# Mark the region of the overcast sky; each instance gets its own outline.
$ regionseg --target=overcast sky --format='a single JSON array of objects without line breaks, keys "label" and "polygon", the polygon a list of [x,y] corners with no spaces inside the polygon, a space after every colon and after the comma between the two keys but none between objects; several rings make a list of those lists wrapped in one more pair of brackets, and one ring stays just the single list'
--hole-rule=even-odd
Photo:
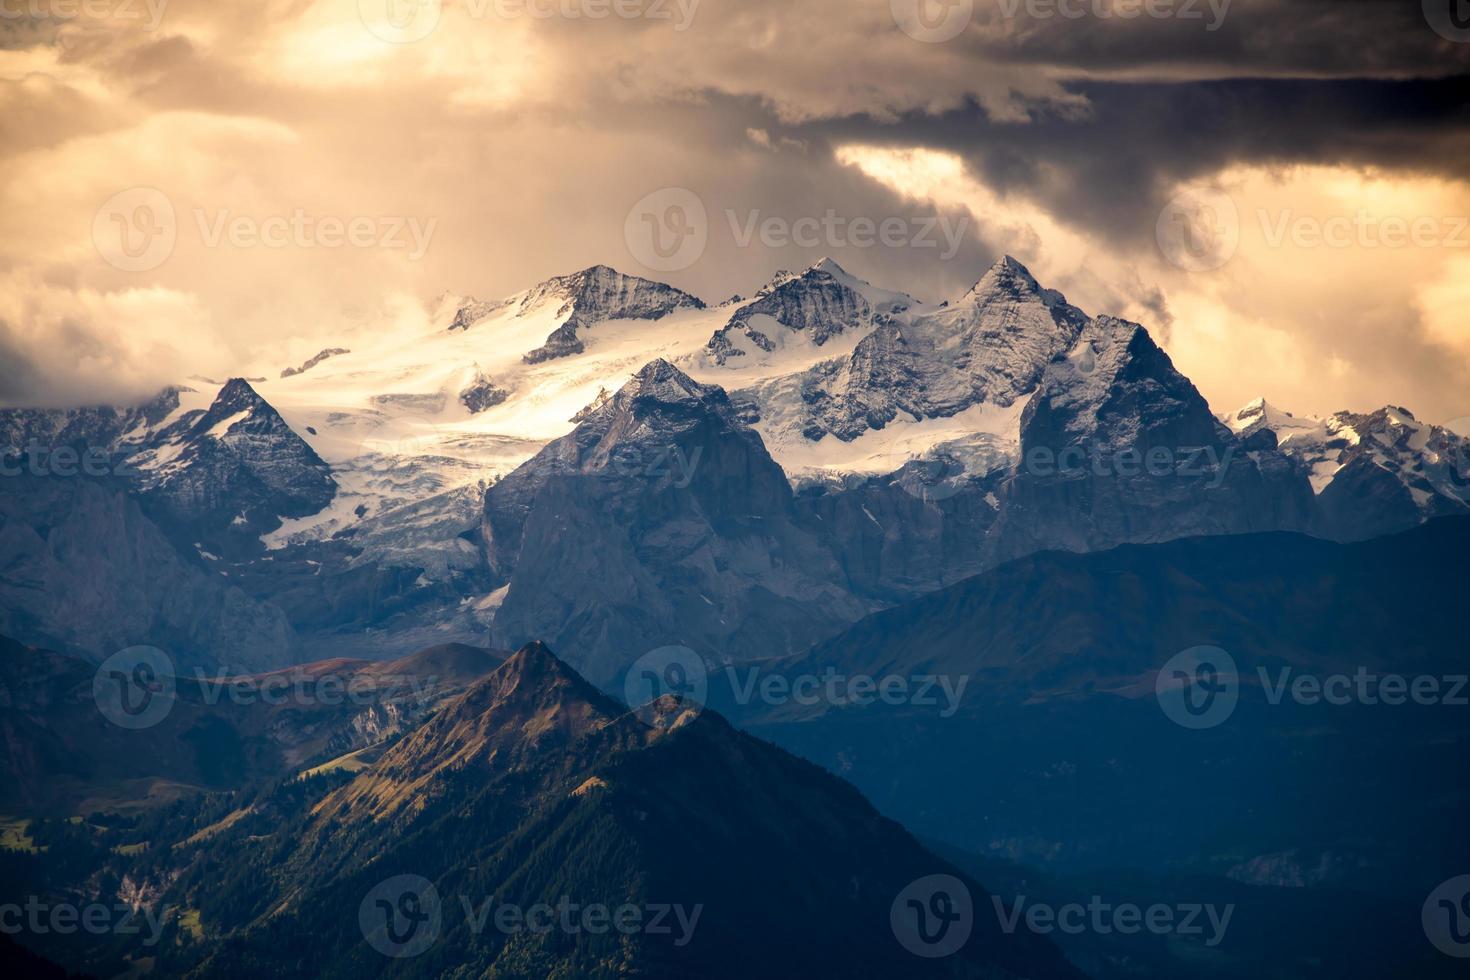
[{"label": "overcast sky", "polygon": [[367,332],[421,318],[442,292],[493,298],[598,262],[672,283],[714,302],[829,255],[867,280],[933,300],[958,296],[1005,252],[1088,311],[1142,321],[1221,412],[1262,394],[1289,410],[1316,413],[1400,404],[1435,422],[1470,415],[1470,27],[1450,0],[529,0],[0,0],[0,402],[54,404],[132,398],[189,375],[268,374]]}]

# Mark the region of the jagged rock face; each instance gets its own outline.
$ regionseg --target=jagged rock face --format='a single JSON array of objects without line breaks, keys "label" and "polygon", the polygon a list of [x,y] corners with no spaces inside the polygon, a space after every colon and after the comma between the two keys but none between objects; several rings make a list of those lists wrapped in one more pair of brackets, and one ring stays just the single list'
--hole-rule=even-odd
[{"label": "jagged rock face", "polygon": [[574,425],[580,423],[602,408],[614,395],[602,386],[593,401],[576,412],[569,421]]},{"label": "jagged rock face", "polygon": [[492,380],[477,369],[474,380],[459,393],[459,399],[472,414],[477,414],[505,401],[510,395],[509,391],[494,384]]},{"label": "jagged rock face", "polygon": [[725,326],[711,337],[706,349],[716,363],[723,365],[731,357],[744,356],[744,351],[732,343],[731,334],[743,336],[761,350],[774,350],[774,342],[761,328],[756,317],[763,316],[788,329],[805,333],[815,345],[822,346],[833,336],[861,325],[876,313],[866,299],[827,269],[815,267],[799,275],[780,277],[754,300],[738,308]]},{"label": "jagged rock face", "polygon": [[506,300],[484,301],[471,300],[465,305],[456,310],[455,317],[447,329],[451,330],[468,330],[478,322],[508,305]]},{"label": "jagged rock face", "polygon": [[[1164,540],[1185,535],[1308,528],[1312,520],[1312,493],[1296,467],[1280,452],[1250,450],[1213,418],[1203,398],[1139,325],[1107,317],[1090,320],[1037,287],[1020,266],[1006,259],[991,270],[966,302],[943,312],[957,368],[947,412],[973,399],[1024,402],[1013,444],[1004,439],[954,446],[953,475],[937,482],[912,483],[899,474],[805,497],[802,502],[819,518],[852,581],[866,594],[891,599],[908,598],[1021,555],[1044,549],[1095,550],[1127,542]],[[905,391],[899,378],[921,375],[923,370],[894,371],[904,360],[887,349],[875,358],[869,376],[890,372],[873,391]],[[907,411],[935,410],[943,389],[921,385],[927,405],[906,407]],[[860,345],[857,353],[876,352],[891,331],[882,327]],[[943,468],[944,446],[938,446],[918,467]],[[931,348],[913,360],[927,365],[939,360]],[[1167,454],[1144,467],[1149,449]],[[881,412],[847,430],[885,419]],[[1124,451],[1138,450],[1137,466]],[[908,327],[890,333],[898,341]],[[965,351],[978,354],[965,365]]]},{"label": "jagged rock face", "polygon": [[606,266],[595,266],[581,272],[551,279],[528,292],[520,305],[520,316],[551,303],[560,303],[556,314],[567,318],[549,336],[543,346],[525,355],[526,363],[534,363],[578,353],[585,349],[579,332],[602,321],[613,319],[634,319],[657,320],[679,309],[698,309],[704,306],[701,300],[665,284],[623,274]]},{"label": "jagged rock face", "polygon": [[[856,437],[906,412],[918,417],[948,416],[975,406],[1013,406],[1015,433],[975,433],[964,445],[954,444],[957,477],[932,487],[908,473],[946,458],[943,445],[893,474],[803,491],[790,506],[769,491],[770,511],[757,506],[754,488],[702,504],[703,513],[790,514],[767,522],[800,529],[815,580],[837,588],[822,627],[852,607],[906,600],[1021,555],[1044,549],[1086,550],[1193,535],[1310,528],[1314,509],[1310,487],[1296,464],[1274,449],[1246,445],[1215,419],[1201,395],[1139,325],[1106,317],[1089,319],[1008,259],[997,264],[961,303],[935,313],[884,322],[857,345],[851,358],[823,366],[803,380],[841,376],[851,397],[839,401],[823,390],[803,392],[814,415],[807,436]],[[492,573],[511,583],[496,626],[521,630],[496,637],[503,646],[533,635],[536,624],[567,629],[559,641],[574,659],[599,644],[606,625],[586,596],[596,590],[605,605],[630,610],[618,625],[630,636],[656,636],[659,621],[707,622],[712,602],[725,610],[749,608],[727,581],[680,593],[689,606],[670,600],[669,584],[685,574],[678,566],[693,550],[661,555],[649,543],[676,535],[666,524],[643,519],[667,506],[644,495],[614,466],[622,454],[657,452],[661,439],[680,446],[686,460],[696,445],[710,459],[760,452],[744,427],[761,394],[747,391],[734,401],[669,369],[651,365],[641,381],[581,416],[581,426],[487,494],[485,541]],[[743,630],[699,626],[719,655],[741,655]],[[678,531],[707,547],[717,523],[702,517]],[[1083,452],[1075,464],[1056,463],[1072,446]],[[1050,452],[1050,468],[1027,462],[1038,451]],[[720,419],[706,430],[686,425],[695,417]],[[567,574],[578,567],[602,567],[603,576]],[[602,681],[605,667],[576,659]],[[537,499],[554,484],[555,506]],[[669,390],[644,401],[643,386]]]},{"label": "jagged rock face", "polygon": [[324,349],[304,362],[300,367],[292,368],[288,367],[281,372],[280,377],[285,378],[296,376],[312,368],[331,357],[351,353],[347,348],[334,347]]},{"label": "jagged rock face", "polygon": [[[726,395],[661,365],[615,395],[604,393],[570,419],[577,427],[490,491],[470,479],[446,488],[433,460],[407,455],[389,459],[392,506],[330,515],[331,532],[304,531],[267,556],[259,539],[286,517],[316,513],[337,498],[326,466],[243,379],[229,382],[206,412],[172,389],[140,408],[0,412],[0,444],[102,446],[137,470],[128,486],[186,564],[201,557],[257,598],[279,604],[309,644],[330,643],[370,625],[384,652],[403,634],[483,628],[499,597],[472,611],[460,600],[510,585],[501,619],[517,642],[561,621],[570,655],[614,645],[593,635],[604,626],[638,639],[686,616],[715,650],[760,635],[779,648],[873,603],[901,601],[1037,548],[1100,548],[1123,542],[1264,528],[1305,528],[1333,538],[1367,537],[1461,509],[1470,485],[1464,442],[1397,409],[1297,423],[1266,405],[1215,426],[1198,394],[1138,326],[1104,317],[1091,320],[1007,257],[954,304],[937,309],[855,279],[830,262],[778,279],[733,314],[704,351],[705,326],[678,349],[702,378],[759,377],[767,381]],[[702,304],[673,288],[599,267],[549,281],[508,301],[462,305],[450,329],[470,329],[490,315],[533,317],[532,339],[509,354],[511,362],[556,324],[538,358],[580,351],[587,325],[616,317],[655,319]],[[519,365],[471,372],[477,352],[443,359],[447,379],[424,390],[361,389],[368,414],[477,414],[532,390],[539,375]],[[1025,450],[1166,448],[1202,474],[1189,479],[1122,473],[1042,474],[1025,465]],[[761,563],[748,558],[765,525],[783,550],[769,572],[783,600],[758,609]],[[344,359],[280,387],[283,397],[347,366]],[[832,359],[807,370],[786,369],[787,344],[804,347],[790,363],[808,365],[814,350]],[[795,622],[801,595],[816,595],[813,624]],[[747,356],[718,372],[720,342]],[[539,443],[506,436],[518,459]],[[605,620],[592,606],[603,599],[618,611]],[[705,472],[725,474],[725,487],[702,483]],[[1180,457],[1192,446],[1209,452],[1194,463]],[[849,471],[820,458],[858,459]],[[381,372],[404,366],[388,351]],[[365,474],[346,465],[344,485]]]},{"label": "jagged rock face", "polygon": [[534,364],[579,353],[585,349],[580,333],[600,322],[613,319],[657,320],[679,309],[703,309],[705,304],[700,299],[665,284],[621,273],[605,265],[597,265],[570,275],[554,277],[517,296],[495,301],[469,301],[457,309],[448,330],[469,330],[481,321],[511,306],[516,306],[515,316],[523,317],[554,305],[556,318],[561,321],[542,346],[522,356],[525,363]]},{"label": "jagged rock face", "polygon": [[497,641],[511,646],[531,637],[545,637],[596,682],[608,682],[643,651],[677,641],[714,655],[747,658],[800,647],[860,615],[866,606],[846,589],[841,567],[830,551],[799,520],[786,476],[767,454],[758,435],[740,423],[722,390],[696,383],[664,361],[655,361],[563,438],[486,492],[483,538],[490,568],[509,583],[493,627]]},{"label": "jagged rock face", "polygon": [[[834,552],[855,592],[875,602],[903,602],[983,571],[989,564],[986,542],[999,516],[997,497],[1009,470],[997,470],[968,481],[961,491],[926,500],[904,473],[872,479],[852,487],[798,495],[797,505],[806,523]],[[930,464],[916,461],[913,466],[924,467]]]},{"label": "jagged rock face", "polygon": [[[419,791],[469,768],[489,780],[533,767],[538,756],[575,751],[580,743],[627,715],[627,708],[597,690],[538,643],[531,643],[516,653],[451,701],[429,721],[392,748],[380,759],[371,785],[346,787],[327,800],[322,809],[323,820],[390,820],[420,807]],[[625,733],[637,744],[656,734],[640,725],[624,723]],[[509,784],[503,790],[507,795],[521,788]]]},{"label": "jagged rock face", "polygon": [[100,451],[105,456],[107,471],[127,478],[131,485],[160,516],[190,525],[190,530],[239,530],[256,534],[279,525],[277,518],[311,515],[330,502],[337,489],[328,466],[242,378],[224,384],[208,409],[179,412],[181,388],[172,386],[139,407],[60,410],[10,410],[0,413],[0,433],[23,455],[32,441],[50,450],[63,446]]},{"label": "jagged rock face", "polygon": [[[130,453],[137,448],[132,441],[162,421],[179,407],[179,393],[192,389],[170,386],[142,405],[126,407],[87,407],[71,409],[0,409],[0,447],[10,459],[30,456],[32,443],[50,449],[66,446],[80,450],[99,449],[115,455],[122,451]],[[131,437],[123,447],[118,445],[125,435]]]},{"label": "jagged rock face", "polygon": [[1269,439],[1307,475],[1317,496],[1313,532],[1337,540],[1359,540],[1406,529],[1431,518],[1470,512],[1470,440],[1447,429],[1419,421],[1406,409],[1389,405],[1371,413],[1340,412],[1323,419],[1294,416],[1258,399],[1225,420],[1244,439]]},{"label": "jagged rock face", "polygon": [[1406,529],[1434,517],[1470,513],[1470,441],[1444,428],[1417,421],[1406,409],[1389,406],[1368,414],[1338,413],[1326,422],[1332,436],[1318,449],[1301,444],[1304,460],[1317,457],[1314,473],[1325,473],[1337,465],[1319,494],[1319,533],[1340,540],[1361,540]]},{"label": "jagged rock face", "polygon": [[1204,399],[1139,324],[1102,316],[1087,326],[1073,350],[1048,364],[1039,390],[1022,413],[1019,456],[1014,475],[1005,488],[997,533],[989,543],[994,559],[1003,560],[1042,549],[1093,550],[1127,542],[1166,540],[1190,535],[1307,528],[1311,521],[1311,490],[1300,471],[1275,450],[1248,452],[1238,438],[1212,416]]},{"label": "jagged rock face", "polygon": [[[1005,407],[1034,390],[1048,361],[1072,347],[1087,321],[1086,315],[1067,304],[1058,292],[1042,289],[1020,264],[1007,257],[996,264],[960,302],[930,314],[885,320],[857,345],[850,357],[816,366],[801,379],[801,397],[806,407],[800,422],[805,437],[816,441],[829,433],[846,442],[869,430],[881,429],[903,412],[916,418],[948,417],[984,401]],[[754,397],[759,404],[763,393],[758,388]]]},{"label": "jagged rock face", "polygon": [[[315,513],[332,501],[336,486],[327,466],[246,383],[240,380],[225,386],[208,409],[181,409],[180,389],[170,389],[138,408],[0,412],[0,430],[20,453],[7,455],[6,468],[28,470],[27,453],[46,461],[58,447],[101,450],[109,487],[141,509],[152,531],[166,540],[153,562],[202,570],[208,581],[238,587],[269,619],[294,625],[293,649],[304,655],[362,652],[393,656],[407,643],[483,637],[483,625],[430,607],[457,609],[464,594],[483,594],[488,588],[477,545],[463,536],[480,522],[481,489],[473,485],[422,499],[355,525],[353,538],[310,542],[266,553],[260,535],[280,527],[280,518]],[[171,599],[144,589],[127,550],[119,547],[89,558],[95,589],[116,581],[119,594],[135,596],[140,608],[170,605]],[[264,639],[252,642],[261,660],[243,654],[231,665],[248,668],[268,663],[279,643]],[[10,593],[4,613],[22,623],[31,614],[28,592]],[[38,642],[75,647],[70,632],[51,630],[21,635]],[[103,523],[115,519],[105,508],[90,508],[83,513]],[[19,491],[20,483],[0,477],[0,497]],[[76,639],[88,653],[110,653],[79,635]],[[221,614],[218,629],[248,634]],[[115,529],[101,525],[92,537],[110,542]],[[352,632],[386,624],[393,628],[367,634]],[[195,603],[205,611],[220,604],[203,598]],[[199,660],[209,663],[212,647],[205,643]],[[99,629],[101,646],[112,642],[110,633]],[[181,633],[166,627],[158,632],[172,639]],[[421,581],[425,569],[437,577],[432,584]],[[12,559],[0,548],[0,567]],[[157,640],[139,638],[135,642],[164,646]],[[78,523],[75,536],[87,536]]]},{"label": "jagged rock face", "polygon": [[485,544],[492,572],[508,578],[521,552],[524,523],[537,496],[556,478],[608,472],[613,476],[632,475],[641,479],[656,458],[664,465],[655,479],[680,480],[684,474],[676,470],[669,448],[671,441],[712,418],[745,442],[759,443],[758,435],[734,428],[730,401],[721,388],[697,383],[665,361],[655,361],[644,367],[637,376],[612,396],[600,398],[577,415],[578,425],[571,433],[548,444],[544,450],[486,491]]},{"label": "jagged rock face", "polygon": [[337,489],[328,466],[242,378],[228,381],[206,412],[187,414],[158,433],[131,463],[140,474],[140,490],[177,521],[219,532],[234,528],[256,535],[279,525],[279,518],[314,515],[330,502]]},{"label": "jagged rock face", "polygon": [[116,480],[19,476],[8,479],[0,501],[0,555],[4,555],[4,573],[0,580],[0,632],[24,642],[103,657],[131,645],[150,645],[166,650],[180,666],[225,664],[254,669],[274,668],[290,661],[296,638],[281,610],[258,602],[220,576],[181,555]]}]

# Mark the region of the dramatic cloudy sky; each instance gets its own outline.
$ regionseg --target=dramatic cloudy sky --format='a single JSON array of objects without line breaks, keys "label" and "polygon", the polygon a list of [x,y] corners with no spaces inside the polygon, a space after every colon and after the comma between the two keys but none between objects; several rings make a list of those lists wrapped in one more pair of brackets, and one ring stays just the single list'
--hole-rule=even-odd
[{"label": "dramatic cloudy sky", "polygon": [[859,276],[933,300],[961,294],[999,254],[1011,253],[1080,306],[1145,322],[1220,411],[1259,395],[1306,413],[1400,403],[1437,422],[1470,413],[1470,4],[1458,0],[586,0],[0,0],[0,402],[50,404],[129,397],[190,374],[267,373],[372,330],[420,317],[441,292],[494,297],[596,262],[665,280],[716,301],[829,254]]}]

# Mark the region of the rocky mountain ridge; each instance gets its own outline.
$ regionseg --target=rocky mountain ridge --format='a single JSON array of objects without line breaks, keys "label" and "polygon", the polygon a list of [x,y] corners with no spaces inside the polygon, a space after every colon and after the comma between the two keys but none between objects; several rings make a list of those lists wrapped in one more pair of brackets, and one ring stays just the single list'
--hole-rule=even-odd
[{"label": "rocky mountain ridge", "polygon": [[[938,307],[874,287],[829,261],[777,278],[753,299],[712,307],[666,286],[596,266],[488,305],[458,304],[452,325],[416,342],[358,346],[283,380],[172,388],[138,408],[0,412],[0,432],[15,446],[97,448],[121,465],[111,474],[173,548],[175,564],[245,591],[254,636],[282,610],[307,655],[327,656],[349,632],[371,626],[390,651],[395,638],[471,641],[493,632],[507,645],[544,636],[603,681],[593,650],[629,649],[656,632],[641,625],[612,643],[593,607],[661,610],[647,624],[682,616],[719,656],[767,647],[785,651],[883,604],[903,601],[1037,549],[1095,550],[1124,542],[1285,528],[1348,540],[1384,533],[1465,508],[1463,441],[1398,409],[1330,419],[1316,435],[1246,413],[1221,421],[1140,324],[1083,313],[1005,256],[956,302]],[[526,360],[570,322],[581,349],[544,363]],[[15,614],[10,621],[27,641],[61,643],[56,631]],[[747,555],[754,542],[782,542],[776,566]],[[261,648],[276,654],[296,642],[272,625]],[[780,600],[761,602],[760,578],[769,574]],[[524,566],[526,527],[534,525],[536,558]],[[592,513],[594,506],[622,515],[616,528]],[[721,337],[745,353],[720,358]],[[718,468],[731,491],[705,481]],[[613,586],[599,568],[621,570]]]}]

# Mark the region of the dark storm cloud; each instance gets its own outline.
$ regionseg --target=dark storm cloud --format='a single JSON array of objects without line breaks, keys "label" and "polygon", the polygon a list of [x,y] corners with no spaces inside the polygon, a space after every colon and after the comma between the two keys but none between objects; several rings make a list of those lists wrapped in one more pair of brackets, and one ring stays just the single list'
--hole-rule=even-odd
[{"label": "dark storm cloud", "polygon": [[1439,79],[1391,80],[1250,79],[1165,83],[1078,83],[1074,87],[1091,105],[1085,117],[1044,115],[1022,125],[995,123],[975,108],[938,117],[910,116],[897,126],[857,118],[813,127],[827,140],[930,147],[958,153],[981,181],[1001,191],[1024,194],[1039,202],[1061,220],[1115,240],[1136,243],[1151,238],[1158,212],[1174,184],[1237,165],[1327,164],[1385,168],[1462,180],[1470,153],[1470,75]]},{"label": "dark storm cloud", "polygon": [[[1150,16],[1146,0],[976,0],[978,26],[958,39],[984,60],[1059,67],[1083,74],[1161,74],[1181,77],[1306,76],[1354,77],[1448,75],[1470,71],[1470,46],[1448,40],[1433,30],[1419,0],[1149,0],[1164,16]],[[1116,12],[1125,8],[1137,12],[1125,19]],[[1458,0],[1439,0],[1447,6]]]},{"label": "dark storm cloud", "polygon": [[[799,268],[827,254],[870,281],[934,300],[959,295],[1002,250],[1056,256],[1045,277],[1093,310],[1130,314],[1187,343],[1197,315],[1151,244],[1159,207],[1178,183],[1242,165],[1320,164],[1461,179],[1467,150],[1470,44],[1454,44],[1432,31],[1418,2],[1194,0],[1192,9],[1225,13],[1215,31],[1203,20],[1100,17],[1093,0],[1066,0],[1083,17],[1031,17],[1027,0],[975,0],[969,30],[945,43],[922,43],[898,29],[889,0],[700,0],[686,31],[653,21],[470,18],[469,5],[447,4],[438,30],[412,44],[380,44],[360,22],[356,2],[215,3],[169,5],[157,31],[130,24],[73,24],[67,41],[48,44],[34,24],[0,42],[0,159],[3,163],[0,314],[16,328],[8,338],[53,380],[69,376],[83,390],[124,377],[132,388],[236,369],[258,355],[271,365],[299,359],[445,290],[500,297],[550,276],[601,262],[671,282],[713,300],[757,288],[777,267]],[[911,194],[901,178],[884,181],[838,152],[855,144],[953,153],[986,190],[1031,210],[994,221],[977,212],[947,260],[935,249],[737,242],[733,228],[758,219],[966,217],[964,196]],[[196,230],[196,212],[267,215],[302,209],[314,215],[403,215],[438,221],[430,249],[416,264],[385,253],[208,249]],[[1437,355],[1411,306],[1438,270],[1400,273],[1346,326],[1310,332],[1301,322],[1343,290],[1327,280],[1311,284],[1294,321],[1275,316],[1292,297],[1264,297],[1252,312],[1331,355],[1341,334],[1363,335],[1343,356],[1372,351],[1374,368],[1412,378]],[[143,275],[109,268],[90,239],[98,205],[124,188],[158,187],[178,209],[181,236],[169,260]],[[638,266],[623,237],[628,210],[644,195],[673,186],[697,192],[710,215],[710,244],[694,265],[668,274]],[[58,327],[70,318],[119,348],[105,355]],[[1083,239],[1062,250],[1049,219]]]}]

